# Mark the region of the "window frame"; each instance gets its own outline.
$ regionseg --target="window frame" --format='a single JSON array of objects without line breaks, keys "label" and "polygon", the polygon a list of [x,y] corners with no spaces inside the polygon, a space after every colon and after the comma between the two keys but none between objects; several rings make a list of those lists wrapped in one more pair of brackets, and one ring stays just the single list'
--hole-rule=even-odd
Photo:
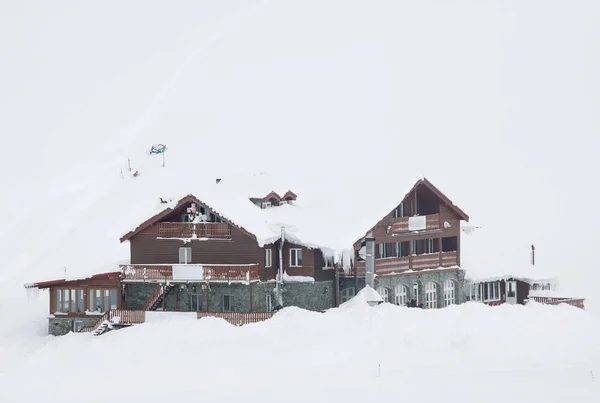
[{"label": "window frame", "polygon": [[271,248],[267,248],[266,250],[265,248],[265,268],[269,268],[273,267],[272,254],[273,256],[272,250]]},{"label": "window frame", "polygon": [[502,300],[500,284],[498,281],[496,281],[485,283],[484,289],[483,302],[489,302],[500,301]]},{"label": "window frame", "polygon": [[[178,252],[179,252],[178,259],[179,263],[177,264],[191,264],[192,262],[192,248],[188,246],[183,246],[185,247],[179,247]],[[184,257],[185,262],[182,262],[182,251],[184,251]]]},{"label": "window frame", "polygon": [[340,303],[343,303],[348,301],[353,298],[356,294],[355,288],[353,287],[347,287],[349,288],[342,289],[340,292]]},{"label": "window frame", "polygon": [[438,288],[437,283],[431,281],[425,284],[425,307],[428,309],[437,309],[438,305],[437,299],[438,295]]},{"label": "window frame", "polygon": [[380,295],[384,303],[388,303],[389,301],[389,289],[383,286],[379,286],[377,289],[378,294]]},{"label": "window frame", "polygon": [[[289,266],[292,267],[302,267],[302,248],[290,248],[289,251]],[[295,262],[292,261],[295,260]]]},{"label": "window frame", "polygon": [[444,285],[443,289],[444,291],[444,307],[447,307],[451,305],[455,305],[456,303],[456,284],[453,280],[449,279],[448,279],[444,281]]},{"label": "window frame", "polygon": [[402,306],[406,306],[408,303],[408,289],[405,285],[401,284],[397,284],[395,287],[394,292],[394,301],[396,305]]}]

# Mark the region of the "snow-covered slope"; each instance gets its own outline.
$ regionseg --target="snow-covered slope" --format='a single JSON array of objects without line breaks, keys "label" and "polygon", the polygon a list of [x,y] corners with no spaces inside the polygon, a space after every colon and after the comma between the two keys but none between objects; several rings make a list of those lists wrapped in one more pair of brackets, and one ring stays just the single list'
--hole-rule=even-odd
[{"label": "snow-covered slope", "polygon": [[324,314],[286,308],[269,321],[239,328],[213,318],[198,320],[191,317],[154,312],[147,323],[96,337],[86,334],[71,334],[60,338],[36,336],[34,326],[22,327],[17,338],[6,320],[0,323],[0,382],[3,402],[38,401],[61,402],[72,398],[92,403],[115,399],[132,399],[150,402],[189,399],[272,402],[331,401],[359,402],[390,399],[401,395],[402,399],[429,401],[461,401],[472,396],[485,396],[487,402],[505,402],[508,392],[514,402],[543,401],[547,402],[574,401],[585,403],[597,402],[600,395],[597,378],[600,368],[600,323],[590,313],[568,306],[505,306],[493,308],[478,304],[468,304],[440,310],[413,309],[385,304],[372,308],[358,298]]},{"label": "snow-covered slope", "polygon": [[[463,245],[464,266],[485,267],[491,259],[500,268],[504,261],[528,262],[529,245],[536,243],[539,265],[549,266],[586,294],[600,280],[595,265],[596,234],[587,230],[598,225],[598,215],[573,210],[573,189],[577,189],[578,209],[588,205],[597,193],[588,184],[598,165],[592,150],[596,149],[599,59],[597,51],[599,5],[591,1],[568,6],[558,1],[456,3],[379,1],[374,3],[338,1],[311,2],[263,1],[162,3],[157,1],[133,1],[117,6],[77,3],[61,8],[41,2],[0,4],[0,94],[1,178],[0,280],[6,293],[21,293],[23,282],[61,276],[107,268],[127,258],[128,246],[117,242],[120,236],[137,223],[168,186],[183,194],[226,174],[269,172],[305,174],[351,197],[376,195],[385,187],[396,186],[401,194],[407,182],[426,175],[487,231],[476,231]],[[162,169],[160,157],[147,157],[151,144],[167,143],[167,167]],[[127,157],[141,176],[132,180],[127,171]],[[565,29],[556,30],[558,20]]]}]

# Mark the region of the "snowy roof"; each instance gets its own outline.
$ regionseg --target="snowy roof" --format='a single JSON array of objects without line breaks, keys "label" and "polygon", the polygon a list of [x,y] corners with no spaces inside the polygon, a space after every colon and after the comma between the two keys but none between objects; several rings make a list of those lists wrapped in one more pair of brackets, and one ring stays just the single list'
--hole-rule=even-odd
[{"label": "snowy roof", "polygon": [[[364,189],[364,181],[356,174],[346,182],[333,183],[321,176],[295,176],[285,173],[279,175],[269,174],[223,176],[217,184],[214,180],[207,181],[203,186],[193,186],[193,194],[180,194],[179,197],[171,198],[172,202],[159,209],[148,208],[145,217],[146,221],[134,230],[123,236],[122,241],[127,240],[137,232],[158,219],[169,214],[176,206],[176,202],[185,203],[192,197],[205,204],[225,219],[255,236],[260,245],[270,244],[280,238],[282,226],[287,240],[308,247],[322,249],[325,254],[338,257],[343,252],[351,250],[355,242],[364,236],[366,232],[399,204],[415,186],[425,183],[433,187],[425,178],[398,181],[392,186],[368,190]],[[283,189],[293,189],[299,199],[291,204],[265,209],[260,209],[250,201],[250,197],[268,194]],[[468,216],[446,199],[456,211],[468,220]]]}]

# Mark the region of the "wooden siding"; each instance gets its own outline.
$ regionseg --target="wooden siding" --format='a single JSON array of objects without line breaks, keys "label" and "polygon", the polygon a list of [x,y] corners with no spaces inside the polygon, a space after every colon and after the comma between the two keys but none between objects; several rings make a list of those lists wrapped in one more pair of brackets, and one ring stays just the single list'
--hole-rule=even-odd
[{"label": "wooden siding", "polygon": [[185,244],[181,239],[157,239],[157,227],[156,223],[130,239],[131,264],[179,264],[179,247],[192,247],[191,263],[214,264],[258,264],[260,272],[264,270],[265,255],[263,249],[259,247],[256,241],[235,227],[231,227],[231,238],[227,240],[193,240]]},{"label": "wooden siding", "polygon": [[[315,252],[321,253],[320,250],[317,251],[300,246],[296,244],[285,242],[283,250],[283,265],[288,275],[293,276],[306,276],[315,277]],[[299,267],[294,267],[290,265],[290,250],[298,248],[302,250],[302,265]]]}]

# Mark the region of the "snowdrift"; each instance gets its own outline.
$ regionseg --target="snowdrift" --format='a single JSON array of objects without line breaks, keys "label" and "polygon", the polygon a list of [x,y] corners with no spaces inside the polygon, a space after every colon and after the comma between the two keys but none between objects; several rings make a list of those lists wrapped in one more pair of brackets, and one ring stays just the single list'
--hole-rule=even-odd
[{"label": "snowdrift", "polygon": [[[600,323],[587,312],[567,306],[545,306],[541,305],[489,307],[471,303],[439,310],[412,309],[385,304],[370,308],[363,299],[355,298],[339,308],[321,314],[288,307],[266,322],[236,327],[220,319],[208,318],[200,320],[181,314],[156,317],[144,324],[94,337],[88,334],[72,334],[59,338],[14,332],[12,340],[5,336],[0,345],[0,356],[10,358],[0,361],[3,402],[30,401],[63,401],[69,398],[78,398],[90,402],[129,397],[148,402],[185,398],[233,401],[240,398],[264,401],[360,401],[395,396],[426,401],[445,397],[449,401],[460,401],[474,395],[485,395],[488,402],[505,402],[507,392],[513,393],[515,403],[535,398],[550,402],[562,398],[589,403],[600,396],[592,377],[600,373]],[[10,355],[6,352],[23,347],[29,354]]]}]

